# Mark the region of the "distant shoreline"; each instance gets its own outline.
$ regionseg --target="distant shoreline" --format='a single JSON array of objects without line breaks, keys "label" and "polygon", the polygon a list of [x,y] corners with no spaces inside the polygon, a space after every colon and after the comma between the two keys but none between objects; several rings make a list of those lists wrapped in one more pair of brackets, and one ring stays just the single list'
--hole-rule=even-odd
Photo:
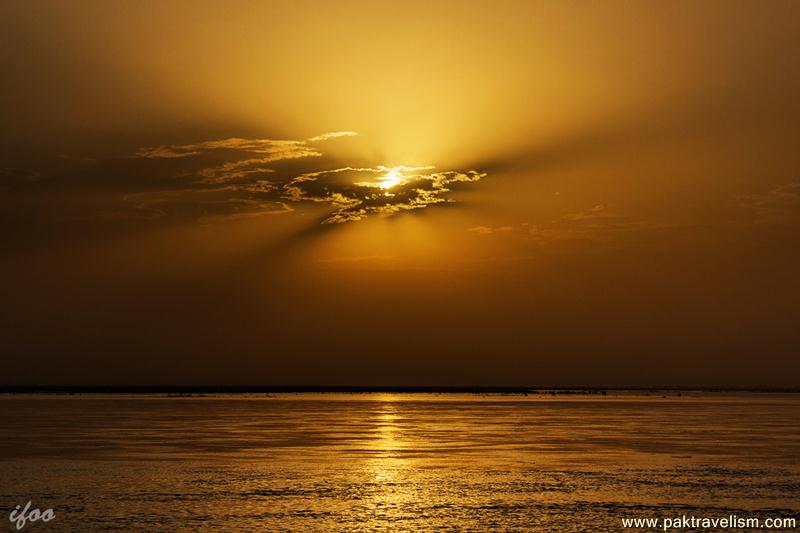
[{"label": "distant shoreline", "polygon": [[672,393],[693,392],[716,393],[744,392],[759,393],[800,393],[800,388],[738,387],[529,387],[507,386],[293,386],[224,386],[188,386],[184,385],[166,386],[88,386],[47,385],[43,386],[29,385],[0,385],[0,394],[29,394],[33,393],[76,394],[96,393],[109,394],[166,394],[249,393],[437,393],[492,394],[540,394],[545,395],[562,394],[603,395],[611,392]]}]

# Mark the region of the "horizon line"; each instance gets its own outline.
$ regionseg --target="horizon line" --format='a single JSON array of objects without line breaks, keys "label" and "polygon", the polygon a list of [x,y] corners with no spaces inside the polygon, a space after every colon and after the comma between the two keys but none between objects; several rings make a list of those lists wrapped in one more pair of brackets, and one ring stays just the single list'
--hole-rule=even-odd
[{"label": "horizon line", "polygon": [[583,393],[587,394],[617,391],[656,392],[660,391],[683,392],[747,392],[800,393],[800,387],[776,387],[763,385],[751,387],[735,386],[538,386],[464,385],[440,386],[426,385],[414,386],[398,385],[394,386],[354,385],[31,385],[0,385],[0,394],[41,393],[123,393],[136,394],[159,393],[488,393],[547,394],[552,393],[575,394]]}]

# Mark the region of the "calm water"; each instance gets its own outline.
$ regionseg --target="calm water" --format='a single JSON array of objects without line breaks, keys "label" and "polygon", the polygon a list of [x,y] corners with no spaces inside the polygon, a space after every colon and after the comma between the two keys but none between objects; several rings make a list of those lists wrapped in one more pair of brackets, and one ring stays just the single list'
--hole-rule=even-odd
[{"label": "calm water", "polygon": [[680,397],[635,395],[563,397],[400,394],[339,394],[223,395],[189,398],[157,396],[0,396],[0,505],[3,527],[12,530],[7,513],[30,499],[36,507],[55,509],[54,521],[27,525],[22,531],[214,531],[319,530],[620,531],[622,517],[701,516],[800,516],[800,395],[734,395],[685,393]]}]

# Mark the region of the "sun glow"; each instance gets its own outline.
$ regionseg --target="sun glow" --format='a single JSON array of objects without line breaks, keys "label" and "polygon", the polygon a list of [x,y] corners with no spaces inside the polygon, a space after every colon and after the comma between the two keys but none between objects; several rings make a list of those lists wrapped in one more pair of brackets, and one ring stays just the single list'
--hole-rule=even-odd
[{"label": "sun glow", "polygon": [[385,176],[382,177],[378,186],[383,189],[388,189],[393,187],[399,184],[403,181],[403,176],[401,172],[396,169],[390,169]]}]

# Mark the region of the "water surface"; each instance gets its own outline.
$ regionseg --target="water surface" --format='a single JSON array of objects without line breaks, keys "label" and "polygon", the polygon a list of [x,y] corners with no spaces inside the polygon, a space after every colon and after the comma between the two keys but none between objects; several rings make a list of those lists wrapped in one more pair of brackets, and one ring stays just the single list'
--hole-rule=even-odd
[{"label": "water surface", "polygon": [[446,394],[334,394],[216,395],[178,398],[161,395],[0,395],[0,500],[5,528],[9,510],[30,500],[39,508],[53,507],[57,518],[50,523],[25,526],[30,531],[227,531],[307,530],[620,531],[622,517],[695,516],[800,516],[800,395],[672,393],[666,395],[620,394],[578,396]]}]

